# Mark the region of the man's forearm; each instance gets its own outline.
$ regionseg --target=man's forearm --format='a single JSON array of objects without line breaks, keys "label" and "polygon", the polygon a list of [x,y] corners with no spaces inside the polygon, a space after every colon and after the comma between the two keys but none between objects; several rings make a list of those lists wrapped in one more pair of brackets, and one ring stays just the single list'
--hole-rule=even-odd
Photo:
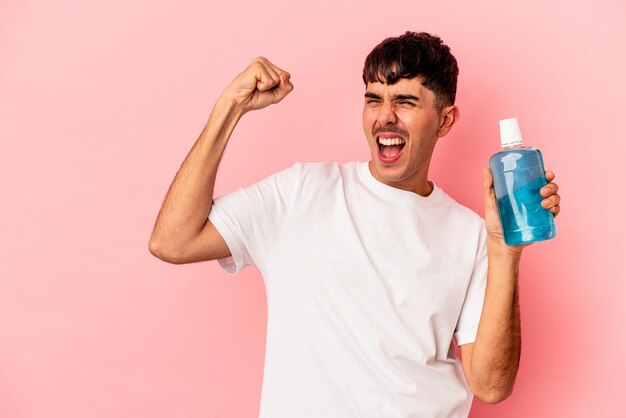
[{"label": "man's forearm", "polygon": [[498,402],[506,398],[512,391],[519,364],[521,344],[521,335],[518,284],[519,267],[521,254],[513,254],[507,251],[495,240],[489,239],[487,244],[488,256],[488,276],[484,304],[477,336],[473,346],[471,360],[471,377],[473,386],[490,402]]},{"label": "man's forearm", "polygon": [[222,97],[216,103],[205,127],[181,166],[169,188],[158,216],[150,240],[150,248],[157,248],[161,252],[177,252],[187,242],[198,234],[205,223],[212,204],[213,193],[218,166],[230,136],[243,113],[239,108],[226,98]]}]

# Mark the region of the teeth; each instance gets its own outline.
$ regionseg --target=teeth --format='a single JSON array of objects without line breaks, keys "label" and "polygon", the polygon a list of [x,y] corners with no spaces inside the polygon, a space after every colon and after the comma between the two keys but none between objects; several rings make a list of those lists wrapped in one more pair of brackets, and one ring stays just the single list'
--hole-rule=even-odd
[{"label": "teeth", "polygon": [[397,138],[378,138],[378,142],[382,145],[388,146],[391,145],[395,145],[404,144],[406,140],[399,138],[395,137]]}]

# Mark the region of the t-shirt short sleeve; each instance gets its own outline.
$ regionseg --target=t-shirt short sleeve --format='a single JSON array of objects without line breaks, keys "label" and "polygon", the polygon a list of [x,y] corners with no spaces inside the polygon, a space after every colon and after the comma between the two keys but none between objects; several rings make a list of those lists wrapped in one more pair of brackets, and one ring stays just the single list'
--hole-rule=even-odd
[{"label": "t-shirt short sleeve", "polygon": [[486,247],[487,233],[484,225],[484,221],[481,221],[477,250],[474,267],[470,280],[466,295],[454,335],[457,345],[461,345],[474,342],[475,340],[482,311],[486,286],[487,276],[487,251]]},{"label": "t-shirt short sleeve", "polygon": [[208,218],[224,239],[231,253],[230,257],[218,259],[219,265],[231,274],[236,274],[250,264],[261,265],[270,254],[293,205],[297,191],[303,165],[296,163],[291,167],[270,176],[248,187],[239,189],[214,199]]}]

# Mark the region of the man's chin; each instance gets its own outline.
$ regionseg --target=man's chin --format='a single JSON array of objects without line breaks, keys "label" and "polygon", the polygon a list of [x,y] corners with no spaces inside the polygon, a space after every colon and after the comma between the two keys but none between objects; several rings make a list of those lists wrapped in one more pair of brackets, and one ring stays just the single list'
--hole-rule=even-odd
[{"label": "man's chin", "polygon": [[401,183],[406,180],[406,176],[402,167],[398,165],[386,165],[374,160],[370,164],[370,171],[375,178],[386,183]]}]

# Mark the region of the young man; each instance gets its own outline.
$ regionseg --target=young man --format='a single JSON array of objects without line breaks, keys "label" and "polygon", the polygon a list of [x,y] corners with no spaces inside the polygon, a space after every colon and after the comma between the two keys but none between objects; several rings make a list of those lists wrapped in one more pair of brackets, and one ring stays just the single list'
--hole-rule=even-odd
[{"label": "young man", "polygon": [[[511,393],[519,362],[520,334],[517,276],[523,246],[509,248],[503,241],[489,169],[484,169],[485,220],[449,197],[428,178],[428,168],[438,138],[447,134],[460,114],[454,103],[458,70],[455,59],[440,39],[425,33],[409,33],[385,40],[368,55],[362,76],[366,85],[363,126],[371,154],[371,162],[297,164],[245,189],[241,189],[213,201],[213,190],[218,164],[234,127],[244,114],[281,101],[293,89],[289,74],[262,57],[254,59],[248,68],[231,82],[218,100],[206,126],[175,177],[161,209],[148,247],[155,256],[175,264],[217,259],[232,274],[253,263],[261,270],[267,290],[268,312],[267,344],[260,417],[467,417],[474,394],[487,403],[500,402]],[[542,189],[545,208],[557,216],[560,200],[552,172],[546,172],[550,183]],[[455,358],[453,337],[462,351],[462,363]]]}]

